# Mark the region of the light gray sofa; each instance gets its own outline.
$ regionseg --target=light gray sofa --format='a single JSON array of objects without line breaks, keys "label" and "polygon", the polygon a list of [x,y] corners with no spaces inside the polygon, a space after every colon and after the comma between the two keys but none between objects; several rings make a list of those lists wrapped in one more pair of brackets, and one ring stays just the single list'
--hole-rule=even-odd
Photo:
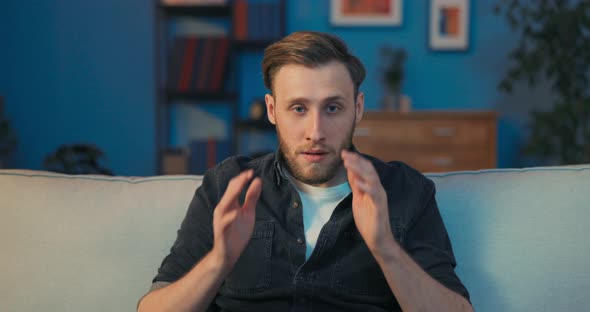
[{"label": "light gray sofa", "polygon": [[[133,311],[138,299],[147,291],[159,265],[171,245],[194,192],[201,181],[201,176],[163,176],[142,178],[90,176],[70,176],[38,171],[0,170],[0,311]],[[590,165],[572,167],[544,167],[430,174],[437,186],[437,200],[452,241],[459,265],[457,271],[471,293],[473,305],[477,311],[581,311],[589,309],[590,285]]]}]

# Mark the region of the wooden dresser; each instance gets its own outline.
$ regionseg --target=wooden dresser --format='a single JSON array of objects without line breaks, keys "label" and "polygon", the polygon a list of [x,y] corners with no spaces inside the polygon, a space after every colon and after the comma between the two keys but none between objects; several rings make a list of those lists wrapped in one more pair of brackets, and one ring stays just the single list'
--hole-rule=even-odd
[{"label": "wooden dresser", "polygon": [[356,128],[353,141],[359,151],[379,158],[384,161],[400,160],[423,172],[441,172],[463,170],[476,170],[496,167],[497,142],[497,118],[495,112],[439,112],[431,111],[406,113],[375,111],[364,112],[363,118]]}]

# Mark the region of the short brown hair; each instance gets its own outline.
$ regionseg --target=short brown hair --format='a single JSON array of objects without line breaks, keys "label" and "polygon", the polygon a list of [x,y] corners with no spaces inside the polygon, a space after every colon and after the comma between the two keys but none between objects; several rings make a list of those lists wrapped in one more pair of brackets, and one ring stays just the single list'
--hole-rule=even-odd
[{"label": "short brown hair", "polygon": [[349,73],[354,85],[354,90],[355,98],[358,93],[359,88],[365,77],[365,68],[358,58],[350,53],[347,46],[344,41],[334,35],[326,33],[307,31],[295,32],[269,46],[265,49],[262,67],[265,87],[272,92],[274,79],[277,73],[282,66],[289,64],[295,64],[302,65],[313,68],[333,61],[337,61],[345,65]]}]

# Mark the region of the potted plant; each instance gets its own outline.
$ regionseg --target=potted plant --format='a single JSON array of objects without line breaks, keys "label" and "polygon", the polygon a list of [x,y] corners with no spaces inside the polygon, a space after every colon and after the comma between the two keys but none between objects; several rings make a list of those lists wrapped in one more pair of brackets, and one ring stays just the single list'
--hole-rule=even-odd
[{"label": "potted plant", "polygon": [[380,50],[381,58],[385,65],[382,69],[382,81],[386,91],[382,105],[382,109],[387,110],[397,110],[400,108],[401,90],[404,78],[404,66],[407,56],[406,51],[401,48],[394,48],[390,46],[383,46]]},{"label": "potted plant", "polygon": [[590,163],[590,90],[589,86],[590,60],[590,1],[552,1],[548,0],[528,1],[502,0],[495,8],[496,14],[504,15],[514,31],[519,34],[519,44],[509,55],[512,65],[499,85],[500,90],[511,93],[514,82],[524,80],[533,88],[542,77],[548,81],[557,97],[553,107],[547,111],[531,110],[530,137],[524,148],[524,152],[560,164]]},{"label": "potted plant", "polygon": [[15,135],[10,126],[9,122],[4,114],[3,100],[0,96],[0,168],[4,168],[4,166],[6,159],[15,149],[17,144],[17,140]]}]

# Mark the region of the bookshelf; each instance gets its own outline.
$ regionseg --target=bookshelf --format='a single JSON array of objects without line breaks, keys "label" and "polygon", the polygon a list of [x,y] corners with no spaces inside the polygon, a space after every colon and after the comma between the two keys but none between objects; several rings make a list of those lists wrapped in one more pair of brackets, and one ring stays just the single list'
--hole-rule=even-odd
[{"label": "bookshelf", "polygon": [[[275,128],[269,122],[245,120],[239,116],[240,108],[251,103],[240,103],[240,79],[248,79],[239,73],[236,59],[243,53],[262,53],[264,48],[284,35],[285,31],[285,0],[194,0],[176,1],[155,0],[156,88],[156,141],[158,174],[167,174],[165,167],[170,167],[171,161],[181,161],[183,155],[187,163],[175,168],[186,168],[188,174],[202,174],[204,169],[212,166],[217,162],[237,152],[242,134],[254,131],[269,131]],[[178,127],[172,129],[177,119],[177,109],[182,105],[205,110],[214,106],[228,114],[222,118],[226,128],[226,138],[218,142],[213,137],[192,141],[188,144],[181,144],[173,139],[178,133]],[[185,113],[182,118],[188,118]]]}]

